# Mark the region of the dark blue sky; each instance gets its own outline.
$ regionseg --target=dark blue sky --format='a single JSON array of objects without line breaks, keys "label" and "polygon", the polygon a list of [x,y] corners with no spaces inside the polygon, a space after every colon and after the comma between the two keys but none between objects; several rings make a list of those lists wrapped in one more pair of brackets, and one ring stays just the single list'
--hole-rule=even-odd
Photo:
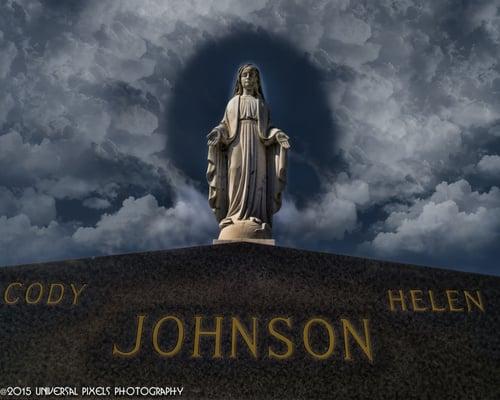
[{"label": "dark blue sky", "polygon": [[260,67],[273,122],[291,137],[289,183],[282,210],[276,216],[274,227],[278,244],[289,246],[439,266],[499,275],[500,203],[500,8],[494,1],[417,1],[413,2],[287,1],[222,2],[218,1],[138,1],[119,2],[27,1],[2,1],[0,11],[0,265],[207,244],[217,235],[217,224],[206,202],[206,135],[221,118],[232,90],[236,68],[249,60]]}]

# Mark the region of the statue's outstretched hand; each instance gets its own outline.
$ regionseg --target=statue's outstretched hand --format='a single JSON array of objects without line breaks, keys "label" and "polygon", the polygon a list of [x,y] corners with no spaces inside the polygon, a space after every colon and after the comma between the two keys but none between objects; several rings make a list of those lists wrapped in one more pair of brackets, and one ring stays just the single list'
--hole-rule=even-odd
[{"label": "statue's outstretched hand", "polygon": [[207,142],[208,146],[214,146],[218,144],[220,140],[220,132],[217,130],[212,130],[207,136]]},{"label": "statue's outstretched hand", "polygon": [[283,148],[288,149],[290,148],[290,145],[288,141],[289,137],[283,132],[281,131],[276,134],[276,139],[277,141]]}]

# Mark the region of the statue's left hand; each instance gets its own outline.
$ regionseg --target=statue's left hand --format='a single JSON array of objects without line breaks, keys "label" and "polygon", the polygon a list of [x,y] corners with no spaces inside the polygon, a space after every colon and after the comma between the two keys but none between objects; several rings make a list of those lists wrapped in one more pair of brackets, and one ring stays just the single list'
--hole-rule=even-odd
[{"label": "statue's left hand", "polygon": [[288,141],[289,137],[283,132],[281,131],[276,134],[276,139],[277,141],[283,148],[288,149],[290,148],[290,145]]}]

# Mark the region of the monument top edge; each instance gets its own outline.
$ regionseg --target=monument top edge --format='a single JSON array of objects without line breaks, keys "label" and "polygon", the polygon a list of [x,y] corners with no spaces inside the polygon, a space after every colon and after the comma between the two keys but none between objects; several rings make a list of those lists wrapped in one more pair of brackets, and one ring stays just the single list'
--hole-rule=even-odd
[{"label": "monument top edge", "polygon": [[335,264],[364,264],[368,269],[372,266],[378,266],[388,268],[411,270],[421,273],[429,272],[442,273],[447,273],[488,278],[498,279],[500,284],[500,276],[475,272],[464,271],[438,266],[406,263],[398,261],[356,256],[344,253],[337,253],[276,245],[271,245],[257,242],[245,241],[228,241],[227,243],[211,244],[205,244],[165,249],[94,256],[71,259],[59,259],[33,263],[0,265],[0,273],[33,268],[55,266],[75,267],[95,263],[99,264],[113,260],[124,260],[131,261],[135,258],[147,257],[176,256],[188,256],[191,251],[198,261],[204,252],[221,256],[243,256],[253,253],[271,257],[275,255],[281,258],[288,256],[321,257],[331,257]]}]

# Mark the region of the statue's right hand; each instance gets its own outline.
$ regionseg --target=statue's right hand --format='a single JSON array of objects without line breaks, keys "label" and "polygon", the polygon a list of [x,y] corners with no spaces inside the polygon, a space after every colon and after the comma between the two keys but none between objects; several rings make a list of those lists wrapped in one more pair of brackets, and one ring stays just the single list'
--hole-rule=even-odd
[{"label": "statue's right hand", "polygon": [[212,130],[207,136],[207,143],[210,147],[211,146],[217,145],[220,139],[220,132],[217,130]]}]

